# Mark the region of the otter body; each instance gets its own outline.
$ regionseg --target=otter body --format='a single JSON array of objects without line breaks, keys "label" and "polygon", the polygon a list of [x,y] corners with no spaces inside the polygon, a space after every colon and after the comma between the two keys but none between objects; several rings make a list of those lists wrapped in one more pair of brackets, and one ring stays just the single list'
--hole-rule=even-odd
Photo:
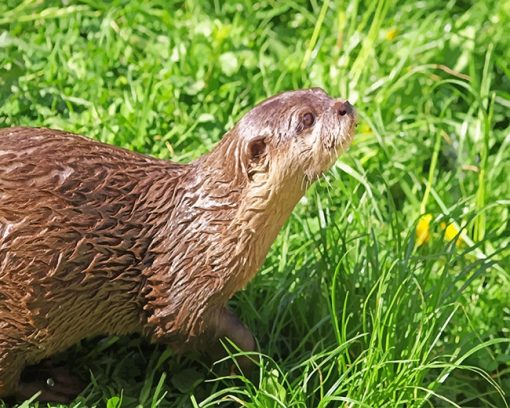
[{"label": "otter body", "polygon": [[138,332],[177,351],[200,350],[223,337],[228,337],[245,350],[254,350],[255,342],[249,331],[225,306],[228,299],[251,279],[262,263],[279,230],[310,183],[331,166],[341,149],[350,143],[354,121],[353,109],[348,102],[332,99],[319,89],[283,93],[264,102],[253,109],[227,134],[212,152],[189,164],[178,164],[153,158],[56,130],[29,128],[0,129],[0,396],[22,394],[24,384],[19,381],[23,368],[65,349],[84,338],[102,334],[124,334]]}]

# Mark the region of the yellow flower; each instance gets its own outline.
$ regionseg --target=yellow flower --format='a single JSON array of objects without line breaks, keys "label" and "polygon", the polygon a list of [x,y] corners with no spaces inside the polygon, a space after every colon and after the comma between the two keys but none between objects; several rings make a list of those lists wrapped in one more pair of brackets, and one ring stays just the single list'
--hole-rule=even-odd
[{"label": "yellow flower", "polygon": [[359,127],[359,133],[364,134],[372,134],[373,132],[369,124],[365,122],[362,122]]},{"label": "yellow flower", "polygon": [[459,235],[459,231],[456,226],[452,223],[447,224],[443,222],[440,225],[441,227],[444,231],[444,235],[443,237],[445,241],[451,242],[452,240],[456,240],[456,245],[459,246],[463,243],[462,237]]},{"label": "yellow flower", "polygon": [[215,25],[213,33],[213,37],[216,43],[221,45],[224,41],[230,34],[232,30],[232,26],[227,24],[226,25],[221,23],[217,21],[215,21]]},{"label": "yellow flower", "polygon": [[429,241],[430,237],[430,223],[433,218],[431,214],[424,214],[419,218],[416,228],[416,242],[417,246],[421,246],[425,244]]},{"label": "yellow flower", "polygon": [[390,28],[386,33],[386,40],[391,41],[395,39],[398,33],[397,29],[393,27],[394,28]]}]

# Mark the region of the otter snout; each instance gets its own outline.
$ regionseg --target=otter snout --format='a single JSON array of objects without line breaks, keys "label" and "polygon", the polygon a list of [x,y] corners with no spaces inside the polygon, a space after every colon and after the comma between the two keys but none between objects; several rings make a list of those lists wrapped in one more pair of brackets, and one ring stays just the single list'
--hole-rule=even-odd
[{"label": "otter snout", "polygon": [[348,100],[337,100],[335,103],[333,108],[339,117],[351,116],[354,112],[354,108],[353,107]]}]

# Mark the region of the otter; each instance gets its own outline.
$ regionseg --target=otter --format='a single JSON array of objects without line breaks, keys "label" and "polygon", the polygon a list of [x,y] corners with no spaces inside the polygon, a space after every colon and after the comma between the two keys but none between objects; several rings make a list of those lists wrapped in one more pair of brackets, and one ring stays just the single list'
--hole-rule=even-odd
[{"label": "otter", "polygon": [[180,164],[150,157],[58,130],[21,127],[0,129],[0,397],[16,395],[26,398],[41,389],[40,400],[60,401],[74,396],[20,379],[23,369],[68,348],[82,339],[99,335],[139,333],[153,341],[167,345],[177,352],[206,350],[221,339],[228,338],[244,351],[255,350],[255,340],[249,330],[226,306],[227,301],[250,281],[261,265],[278,233],[309,185],[332,166],[338,156],[351,142],[355,121],[355,111],[347,100],[332,98],[320,88],[285,92],[265,100],[250,111],[228,132],[211,152],[188,164]]}]

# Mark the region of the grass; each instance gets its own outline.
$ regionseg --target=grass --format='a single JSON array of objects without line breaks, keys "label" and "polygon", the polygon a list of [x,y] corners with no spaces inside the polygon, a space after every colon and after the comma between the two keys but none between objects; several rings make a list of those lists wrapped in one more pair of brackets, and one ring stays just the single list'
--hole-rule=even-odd
[{"label": "grass", "polygon": [[7,0],[0,5],[0,126],[27,125],[62,128],[159,157],[186,162],[211,149],[225,131],[257,101],[283,90],[318,85],[355,103],[361,119],[356,140],[323,181],[313,186],[287,222],[256,279],[230,303],[257,336],[262,356],[257,381],[221,376],[221,367],[211,370],[196,356],[177,357],[163,347],[150,345],[138,337],[86,340],[62,356],[91,384],[72,406],[143,407],[197,406],[296,407],[425,407],[429,406],[504,407],[510,403],[510,164],[510,2],[492,0],[485,2],[453,1],[281,1],[235,2],[86,0],[82,1]]}]

